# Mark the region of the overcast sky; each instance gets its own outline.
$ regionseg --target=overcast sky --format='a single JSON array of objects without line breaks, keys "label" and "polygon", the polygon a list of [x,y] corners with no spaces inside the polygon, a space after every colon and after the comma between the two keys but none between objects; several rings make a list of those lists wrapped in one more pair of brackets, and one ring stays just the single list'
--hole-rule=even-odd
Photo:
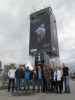
[{"label": "overcast sky", "polygon": [[29,23],[29,17],[30,13],[34,12],[45,7],[47,7],[51,6],[55,15],[57,23],[58,36],[59,40],[60,58],[63,62],[74,63],[75,61],[75,0],[0,0],[0,58],[3,62],[4,63],[16,62],[17,63],[25,63],[30,60],[31,62],[32,60],[29,56]]}]

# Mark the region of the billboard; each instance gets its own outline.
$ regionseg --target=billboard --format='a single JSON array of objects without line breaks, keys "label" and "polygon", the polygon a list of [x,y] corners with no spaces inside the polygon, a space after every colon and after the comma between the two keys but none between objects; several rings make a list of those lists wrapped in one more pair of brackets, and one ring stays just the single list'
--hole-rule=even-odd
[{"label": "billboard", "polygon": [[41,50],[50,54],[51,54],[51,49],[52,51],[51,47],[52,49],[51,45],[52,47],[51,42],[52,44],[51,39],[52,41],[51,36],[52,38],[51,33],[51,29],[50,22],[51,24],[50,20],[50,16],[52,12],[52,9],[50,8],[47,8],[43,9],[34,13],[30,15],[30,41],[29,48],[29,52],[31,55],[35,55],[39,50]]}]

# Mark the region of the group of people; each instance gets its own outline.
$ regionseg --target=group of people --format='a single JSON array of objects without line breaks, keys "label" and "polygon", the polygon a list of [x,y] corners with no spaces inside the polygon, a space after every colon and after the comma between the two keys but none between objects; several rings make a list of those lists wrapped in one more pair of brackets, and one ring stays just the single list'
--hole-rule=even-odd
[{"label": "group of people", "polygon": [[54,68],[50,67],[44,65],[40,66],[39,65],[36,67],[31,71],[29,68],[29,66],[27,66],[25,67],[20,65],[19,68],[15,69],[11,68],[8,72],[8,76],[9,80],[8,85],[8,91],[10,92],[11,89],[13,93],[15,90],[18,91],[22,90],[27,91],[31,90],[31,88],[33,92],[43,92],[48,93],[46,92],[58,93],[62,93],[64,91],[65,93],[69,93],[70,92],[69,79],[69,68],[63,64],[63,67],[58,67]]}]

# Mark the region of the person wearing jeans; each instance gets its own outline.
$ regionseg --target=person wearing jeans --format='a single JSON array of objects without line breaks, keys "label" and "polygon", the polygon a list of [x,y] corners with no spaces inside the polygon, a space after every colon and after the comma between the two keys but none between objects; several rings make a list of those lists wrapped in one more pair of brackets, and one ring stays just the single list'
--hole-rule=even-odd
[{"label": "person wearing jeans", "polygon": [[63,77],[65,90],[65,93],[69,93],[70,92],[69,79],[69,68],[63,64]]},{"label": "person wearing jeans", "polygon": [[64,76],[64,80],[65,92],[68,92],[66,93],[70,92],[69,81],[69,76]]},{"label": "person wearing jeans", "polygon": [[33,92],[35,92],[36,84],[36,70],[33,70],[32,73],[32,86]]},{"label": "person wearing jeans", "polygon": [[22,65],[20,65],[18,69],[17,67],[15,74],[16,80],[16,88],[17,92],[19,89],[20,91],[23,85],[22,82],[24,79],[24,66]]},{"label": "person wearing jeans", "polygon": [[38,66],[37,73],[37,82],[38,92],[41,92],[42,90],[43,85],[42,74],[42,68],[41,70],[40,66]]},{"label": "person wearing jeans", "polygon": [[17,68],[15,73],[16,83],[16,91],[18,91],[20,86],[19,85],[19,68]]},{"label": "person wearing jeans", "polygon": [[[24,79],[24,86],[25,90],[28,90],[30,89],[30,84],[31,80],[30,82],[31,78],[31,73],[29,69],[29,68],[28,66],[25,70]],[[28,89],[26,89],[26,88],[27,88]]]}]

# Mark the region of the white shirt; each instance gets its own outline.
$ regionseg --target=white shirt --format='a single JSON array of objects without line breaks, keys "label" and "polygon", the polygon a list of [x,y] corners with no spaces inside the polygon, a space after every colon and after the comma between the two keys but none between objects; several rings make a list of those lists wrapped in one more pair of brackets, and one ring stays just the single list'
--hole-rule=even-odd
[{"label": "white shirt", "polygon": [[58,70],[57,73],[57,81],[61,81],[62,75],[62,74],[61,70]]},{"label": "white shirt", "polygon": [[61,81],[62,75],[62,71],[60,70],[58,70],[54,72],[54,80],[56,80],[56,75],[57,77],[57,81]]},{"label": "white shirt", "polygon": [[15,79],[15,71],[17,70],[13,69],[10,69],[8,72],[8,77],[12,79]]}]

